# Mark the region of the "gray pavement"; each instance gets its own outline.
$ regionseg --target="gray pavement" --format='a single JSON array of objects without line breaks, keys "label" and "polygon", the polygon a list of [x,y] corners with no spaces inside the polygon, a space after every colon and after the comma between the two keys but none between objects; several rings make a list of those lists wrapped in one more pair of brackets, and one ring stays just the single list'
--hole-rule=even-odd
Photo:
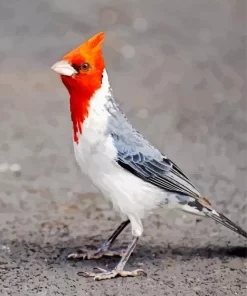
[{"label": "gray pavement", "polygon": [[[77,276],[79,271],[92,269],[95,265],[111,269],[117,262],[118,258],[72,262],[66,260],[66,255],[81,246],[95,249],[111,233],[120,221],[89,182],[80,172],[74,160],[67,92],[50,66],[66,52],[97,32],[103,30],[107,33],[104,50],[108,72],[115,95],[135,126],[155,145],[175,161],[191,178],[200,190],[211,200],[215,207],[247,230],[247,198],[246,173],[247,169],[246,92],[246,61],[245,0],[156,0],[152,1],[140,0],[123,1],[117,0],[86,1],[40,0],[32,1],[0,0],[0,239],[0,295],[25,296],[34,295],[43,296],[64,295],[68,296],[95,295],[120,296],[135,295],[204,296],[247,295],[247,257],[246,240],[212,221],[203,219],[183,213],[158,211],[145,222],[145,232],[127,266],[130,270],[139,267],[147,271],[148,277],[116,279],[109,281],[97,282]],[[129,229],[119,238],[116,247],[126,246],[131,236]]]}]

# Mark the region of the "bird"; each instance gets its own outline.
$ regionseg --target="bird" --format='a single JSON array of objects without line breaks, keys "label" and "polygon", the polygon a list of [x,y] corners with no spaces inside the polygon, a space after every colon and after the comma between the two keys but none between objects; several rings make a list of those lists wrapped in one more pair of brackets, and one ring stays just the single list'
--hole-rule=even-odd
[{"label": "bird", "polygon": [[[113,256],[118,255],[122,258],[113,270],[107,270],[97,267],[95,272],[84,272],[80,274],[85,277],[92,277],[96,280],[112,279],[118,276],[122,277],[146,275],[145,271],[141,269],[126,271],[125,266],[139,239],[143,233],[143,220],[154,212],[155,208],[164,207],[171,208],[210,218],[223,225],[247,239],[247,232],[222,214],[216,211],[209,200],[203,196],[181,169],[170,159],[153,146],[147,139],[133,127],[115,99],[109,80],[105,65],[102,48],[106,33],[100,32],[63,56],[63,57],[50,68],[58,73],[70,96],[70,109],[72,125],[72,135],[75,157],[82,172],[88,177],[104,198],[112,204],[114,210],[119,213],[123,221],[110,237],[95,251],[79,252],[68,255],[69,259],[81,258],[86,259],[97,259],[103,256]],[[130,223],[131,227],[132,239],[126,250],[115,251],[111,248],[117,237]]]}]

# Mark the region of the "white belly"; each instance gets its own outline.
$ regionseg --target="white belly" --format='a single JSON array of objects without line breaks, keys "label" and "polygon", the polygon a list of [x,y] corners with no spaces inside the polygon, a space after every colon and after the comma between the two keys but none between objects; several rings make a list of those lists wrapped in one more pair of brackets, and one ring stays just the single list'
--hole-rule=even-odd
[{"label": "white belly", "polygon": [[81,169],[91,180],[95,186],[103,195],[107,199],[111,201],[115,209],[124,216],[129,218],[133,217],[138,220],[143,218],[160,204],[164,203],[166,196],[165,192],[154,186],[145,182],[127,171],[118,165],[116,161],[117,153],[110,137],[104,140],[104,141],[99,137],[96,141],[94,135],[88,138],[85,134],[80,136],[79,144],[74,143],[74,147],[76,159]]}]

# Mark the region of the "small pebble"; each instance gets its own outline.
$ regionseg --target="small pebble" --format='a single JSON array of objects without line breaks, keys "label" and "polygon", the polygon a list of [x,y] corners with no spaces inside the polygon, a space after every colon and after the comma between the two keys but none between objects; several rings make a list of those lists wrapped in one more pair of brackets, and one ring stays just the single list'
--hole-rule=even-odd
[{"label": "small pebble", "polygon": [[141,263],[137,263],[137,266],[143,266],[145,264],[143,263],[139,262]]},{"label": "small pebble", "polygon": [[0,250],[2,250],[8,253],[10,253],[10,249],[9,246],[3,245],[1,245],[0,248]]},{"label": "small pebble", "polygon": [[10,165],[9,169],[11,170],[9,171],[16,172],[20,172],[21,170],[21,166],[19,164],[13,163],[15,164]]}]

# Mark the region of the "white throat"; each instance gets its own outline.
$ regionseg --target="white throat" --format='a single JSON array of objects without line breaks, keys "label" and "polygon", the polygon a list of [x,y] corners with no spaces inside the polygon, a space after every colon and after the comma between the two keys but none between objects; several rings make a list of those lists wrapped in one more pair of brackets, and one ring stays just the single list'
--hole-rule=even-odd
[{"label": "white throat", "polygon": [[112,96],[109,82],[107,73],[105,68],[102,75],[102,83],[100,89],[96,90],[91,99],[89,104],[88,111],[88,116],[83,123],[82,128],[82,134],[78,133],[78,137],[80,140],[86,136],[90,138],[95,135],[96,139],[98,134],[104,133],[105,129],[106,129],[108,124],[109,114],[107,110],[111,100],[112,100]]}]

